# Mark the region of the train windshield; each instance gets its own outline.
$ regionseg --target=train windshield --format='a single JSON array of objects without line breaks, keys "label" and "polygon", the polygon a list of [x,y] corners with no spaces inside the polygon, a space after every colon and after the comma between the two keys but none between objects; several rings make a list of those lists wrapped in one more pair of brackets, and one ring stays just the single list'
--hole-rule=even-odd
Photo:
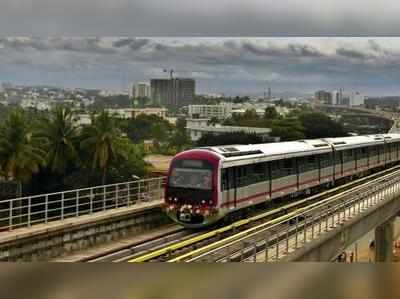
[{"label": "train windshield", "polygon": [[180,160],[175,162],[170,173],[169,184],[170,187],[185,188],[208,190],[212,190],[212,166],[208,162],[199,160]]}]

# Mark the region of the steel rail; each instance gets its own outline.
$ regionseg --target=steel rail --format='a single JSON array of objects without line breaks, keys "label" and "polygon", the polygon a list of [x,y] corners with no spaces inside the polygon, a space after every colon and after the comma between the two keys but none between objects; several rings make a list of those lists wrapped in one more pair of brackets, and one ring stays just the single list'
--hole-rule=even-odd
[{"label": "steel rail", "polygon": [[[385,182],[387,180],[391,177],[396,177],[400,174],[400,170],[386,175],[368,182],[364,184],[345,191],[341,193],[320,201],[295,210],[294,211],[282,216],[266,222],[262,224],[248,229],[223,239],[212,243],[167,261],[169,262],[176,262],[188,260],[193,262],[192,258],[198,255],[201,255],[224,246],[232,242],[238,242],[240,239],[249,238],[256,235],[262,230],[274,228],[278,229],[276,226],[284,223],[296,216],[300,216],[310,212],[314,209],[320,208],[341,199],[342,197],[346,197],[347,194],[352,193],[357,190],[357,191],[361,192],[362,189],[370,189],[372,184]],[[339,203],[344,204],[345,200]]]},{"label": "steel rail", "polygon": [[[323,192],[289,204],[257,215],[249,218],[240,220],[228,225],[205,233],[190,239],[155,250],[149,253],[130,260],[127,262],[146,262],[164,257],[168,258],[174,262],[173,253],[183,249],[206,241],[216,237],[220,238],[225,233],[232,232],[234,236],[229,236],[221,240],[216,241],[216,244],[223,244],[219,242],[228,238],[235,236],[238,229],[261,220],[284,213],[286,214],[280,217],[287,217],[287,215],[292,215],[292,212],[288,214],[289,211],[300,208],[307,203],[315,201],[314,205],[328,199],[331,200],[335,196],[342,196],[354,191],[348,189],[353,187],[356,188],[365,182],[369,182],[372,180],[381,180],[383,179],[382,175],[398,170],[400,166],[396,166],[370,175]],[[255,230],[265,226],[266,222],[239,233],[247,232],[250,230]],[[272,220],[273,221],[281,218],[279,217]],[[269,226],[272,223],[267,222]],[[311,205],[307,205],[308,209]]]}]

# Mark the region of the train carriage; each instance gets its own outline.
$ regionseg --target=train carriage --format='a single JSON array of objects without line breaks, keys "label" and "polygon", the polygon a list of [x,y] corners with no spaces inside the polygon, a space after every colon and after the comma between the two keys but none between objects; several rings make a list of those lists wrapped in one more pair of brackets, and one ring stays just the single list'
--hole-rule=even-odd
[{"label": "train carriage", "polygon": [[375,135],[320,139],[250,145],[235,145],[200,148],[183,152],[175,156],[170,165],[165,192],[165,204],[167,214],[175,221],[185,226],[194,228],[206,226],[213,223],[235,211],[273,199],[285,196],[296,196],[300,193],[311,192],[317,188],[333,185],[336,181],[364,175],[369,172],[398,162],[400,158],[400,134]]}]

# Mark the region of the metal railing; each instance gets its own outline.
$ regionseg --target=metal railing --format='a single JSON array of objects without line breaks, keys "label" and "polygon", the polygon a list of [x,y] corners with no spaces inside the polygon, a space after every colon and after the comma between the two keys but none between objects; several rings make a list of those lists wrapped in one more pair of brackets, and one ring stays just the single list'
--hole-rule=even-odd
[{"label": "metal railing", "polygon": [[298,249],[302,247],[307,243],[317,238],[323,234],[341,225],[352,218],[363,213],[368,209],[383,201],[389,201],[397,198],[400,194],[400,172],[398,171],[385,177],[374,180],[374,183],[369,183],[364,186],[355,193],[348,193],[343,196],[339,196],[333,200],[326,199],[322,202],[289,214],[272,221],[266,226],[261,225],[257,230],[240,233],[235,237],[227,241],[221,240],[220,244],[208,249],[203,252],[200,249],[197,254],[180,259],[185,261],[222,262],[232,261],[265,262],[277,261]]},{"label": "metal railing", "polygon": [[48,222],[95,213],[122,207],[128,207],[139,202],[147,202],[163,199],[163,189],[165,181],[165,177],[154,178],[138,180],[121,183],[97,186],[93,187],[59,192],[4,200],[0,201],[0,231],[10,231],[16,228],[25,227],[29,227],[36,224]]}]

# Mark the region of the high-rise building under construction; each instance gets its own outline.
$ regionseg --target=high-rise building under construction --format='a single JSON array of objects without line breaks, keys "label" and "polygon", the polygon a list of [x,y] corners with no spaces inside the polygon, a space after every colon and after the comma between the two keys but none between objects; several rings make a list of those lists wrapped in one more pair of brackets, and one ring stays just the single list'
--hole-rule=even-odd
[{"label": "high-rise building under construction", "polygon": [[178,107],[186,105],[193,103],[194,98],[195,94],[195,80],[190,78],[175,78],[171,79],[150,79],[151,91],[151,95],[153,102],[158,104],[169,107]]}]

